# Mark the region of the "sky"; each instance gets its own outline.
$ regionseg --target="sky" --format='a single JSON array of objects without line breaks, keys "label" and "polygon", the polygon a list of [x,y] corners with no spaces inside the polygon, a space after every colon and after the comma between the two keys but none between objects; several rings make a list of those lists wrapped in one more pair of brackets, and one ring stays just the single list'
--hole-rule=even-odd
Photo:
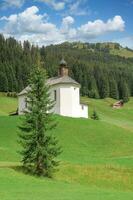
[{"label": "sky", "polygon": [[90,42],[119,42],[122,46],[126,46],[133,49],[133,25],[132,21],[133,17],[133,0],[62,0],[64,1],[58,0],[0,0],[0,33],[4,34],[5,37],[9,37],[11,36],[21,41],[28,40],[33,44],[41,46],[44,45],[54,44],[58,44],[66,41],[75,42],[73,41]]}]

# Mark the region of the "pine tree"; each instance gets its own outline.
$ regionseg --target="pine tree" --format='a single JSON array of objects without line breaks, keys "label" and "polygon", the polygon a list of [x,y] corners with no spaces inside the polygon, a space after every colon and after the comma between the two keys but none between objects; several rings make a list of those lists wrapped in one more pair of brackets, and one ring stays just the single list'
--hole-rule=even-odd
[{"label": "pine tree", "polygon": [[99,94],[96,81],[94,76],[90,76],[89,85],[89,89],[88,96],[91,98],[99,99]]},{"label": "pine tree", "polygon": [[110,97],[115,99],[119,99],[119,95],[118,88],[116,81],[112,78],[111,77],[109,81],[110,93]]},{"label": "pine tree", "polygon": [[121,79],[120,86],[120,97],[123,101],[124,102],[128,102],[129,100],[129,90],[126,82],[122,80]]},{"label": "pine tree", "polygon": [[99,84],[100,90],[100,96],[101,98],[105,98],[109,97],[109,83],[107,78],[106,77],[105,78],[103,74],[100,81],[100,86]]},{"label": "pine tree", "polygon": [[92,115],[91,118],[91,119],[95,120],[99,120],[99,117],[96,111],[94,110]]},{"label": "pine tree", "polygon": [[55,137],[51,135],[49,131],[55,127],[55,123],[54,121],[52,112],[48,112],[53,108],[53,103],[50,99],[49,92],[49,88],[47,84],[46,83],[46,72],[42,69],[36,68],[32,74],[29,83],[30,89],[27,96],[27,106],[28,110],[25,114],[22,125],[19,127],[21,131],[20,136],[19,134],[20,140],[20,142],[22,146],[22,151],[20,152],[22,156],[22,163],[24,167],[24,169],[28,170],[29,172],[39,176],[44,176],[51,177],[58,163],[55,158],[61,153],[59,145],[58,147],[58,142],[56,138]]},{"label": "pine tree", "polygon": [[4,73],[0,72],[0,91],[5,92],[9,91],[8,90],[8,82],[7,78]]}]

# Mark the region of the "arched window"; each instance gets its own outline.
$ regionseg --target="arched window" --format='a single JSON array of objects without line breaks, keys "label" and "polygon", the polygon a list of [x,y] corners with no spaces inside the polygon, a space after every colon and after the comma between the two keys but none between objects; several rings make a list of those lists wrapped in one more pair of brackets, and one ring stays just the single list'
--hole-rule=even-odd
[{"label": "arched window", "polygon": [[25,98],[25,108],[29,107],[28,106],[27,98]]},{"label": "arched window", "polygon": [[58,100],[57,99],[57,92],[58,91],[54,90],[54,101]]}]

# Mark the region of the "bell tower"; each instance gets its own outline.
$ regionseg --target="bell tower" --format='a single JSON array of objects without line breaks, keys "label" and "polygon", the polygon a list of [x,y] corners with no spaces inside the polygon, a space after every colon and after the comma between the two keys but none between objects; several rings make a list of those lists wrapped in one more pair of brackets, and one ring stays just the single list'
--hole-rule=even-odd
[{"label": "bell tower", "polygon": [[59,71],[59,76],[68,76],[69,74],[69,69],[67,65],[67,62],[62,58],[61,62],[60,60]]}]

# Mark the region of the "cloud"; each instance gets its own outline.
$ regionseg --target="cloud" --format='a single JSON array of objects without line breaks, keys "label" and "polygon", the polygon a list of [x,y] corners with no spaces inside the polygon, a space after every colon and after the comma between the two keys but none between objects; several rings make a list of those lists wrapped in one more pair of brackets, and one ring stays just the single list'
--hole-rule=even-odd
[{"label": "cloud", "polygon": [[[1,7],[5,9],[10,7],[14,7],[19,8],[23,6],[23,4],[27,1],[25,0],[1,0],[0,5]],[[48,4],[46,5],[50,5],[54,10],[59,11],[64,9],[65,7],[65,2],[63,1],[58,2],[57,0],[30,0],[34,2],[37,1],[38,1]]]},{"label": "cloud", "polygon": [[74,28],[72,28],[72,24],[73,25],[75,21],[73,17],[69,16],[65,17],[62,19],[62,24],[60,30],[60,32],[64,37],[66,41],[67,39],[70,40],[75,39],[77,34],[77,30]]},{"label": "cloud", "polygon": [[36,0],[38,1],[46,3],[46,4],[51,6],[53,9],[57,11],[62,10],[65,8],[65,2],[58,2],[54,0]]},{"label": "cloud", "polygon": [[63,18],[62,23],[62,30],[68,30],[70,26],[74,23],[74,18],[70,16],[66,16],[68,17]]},{"label": "cloud", "polygon": [[123,31],[125,26],[125,22],[123,20],[121,16],[116,16],[112,19],[110,19],[106,22],[103,21],[99,19],[92,22],[93,21],[88,21],[88,23],[84,24],[79,27],[75,27],[75,20],[72,16],[68,16],[63,18],[60,26],[57,27],[56,25],[48,21],[48,16],[46,13],[42,14],[39,14],[39,10],[37,6],[33,6],[26,9],[22,12],[17,14],[10,15],[9,17],[5,16],[1,17],[0,19],[4,25],[4,26],[1,31],[6,36],[12,36],[19,40],[23,41],[28,39],[30,41],[37,44],[41,45],[45,45],[59,43],[66,41],[88,41],[91,39],[96,38],[101,35],[112,32],[117,31]]},{"label": "cloud", "polygon": [[4,28],[4,31],[8,34],[12,34],[16,35],[21,34],[33,33],[35,34],[42,33],[44,34],[49,32],[52,30],[56,29],[54,24],[48,23],[47,20],[47,15],[46,13],[42,15],[38,14],[39,10],[36,6],[31,6],[33,7],[27,8],[24,12],[17,14],[11,15],[8,17],[2,17],[1,20],[6,20],[7,22]]},{"label": "cloud", "polygon": [[102,35],[108,32],[120,31],[124,31],[125,25],[125,23],[121,16],[116,16],[112,19],[110,19],[106,22],[101,21],[103,20],[98,20],[100,19],[93,21],[95,22],[88,21],[88,23],[83,25],[82,26],[78,28],[79,33],[79,37],[81,37],[81,39],[84,35],[84,38],[91,38],[96,37],[100,35]]},{"label": "cloud", "polygon": [[2,2],[0,4],[2,8],[16,7],[19,8],[24,4],[25,0],[2,0]]},{"label": "cloud", "polygon": [[[69,3],[69,7],[68,5],[69,8],[68,13],[71,15],[80,15],[78,16],[85,15],[89,15],[90,13],[90,9],[89,11],[88,7],[85,7],[86,0],[76,0],[78,1],[70,2]],[[84,5],[84,8],[81,7]]]},{"label": "cloud", "polygon": [[64,10],[65,8],[65,12],[63,13],[65,16],[70,15],[86,15],[90,14],[90,11],[86,5],[87,0],[61,0],[63,1],[57,0],[34,0],[36,1],[43,2],[53,8],[54,10],[59,11]]}]

